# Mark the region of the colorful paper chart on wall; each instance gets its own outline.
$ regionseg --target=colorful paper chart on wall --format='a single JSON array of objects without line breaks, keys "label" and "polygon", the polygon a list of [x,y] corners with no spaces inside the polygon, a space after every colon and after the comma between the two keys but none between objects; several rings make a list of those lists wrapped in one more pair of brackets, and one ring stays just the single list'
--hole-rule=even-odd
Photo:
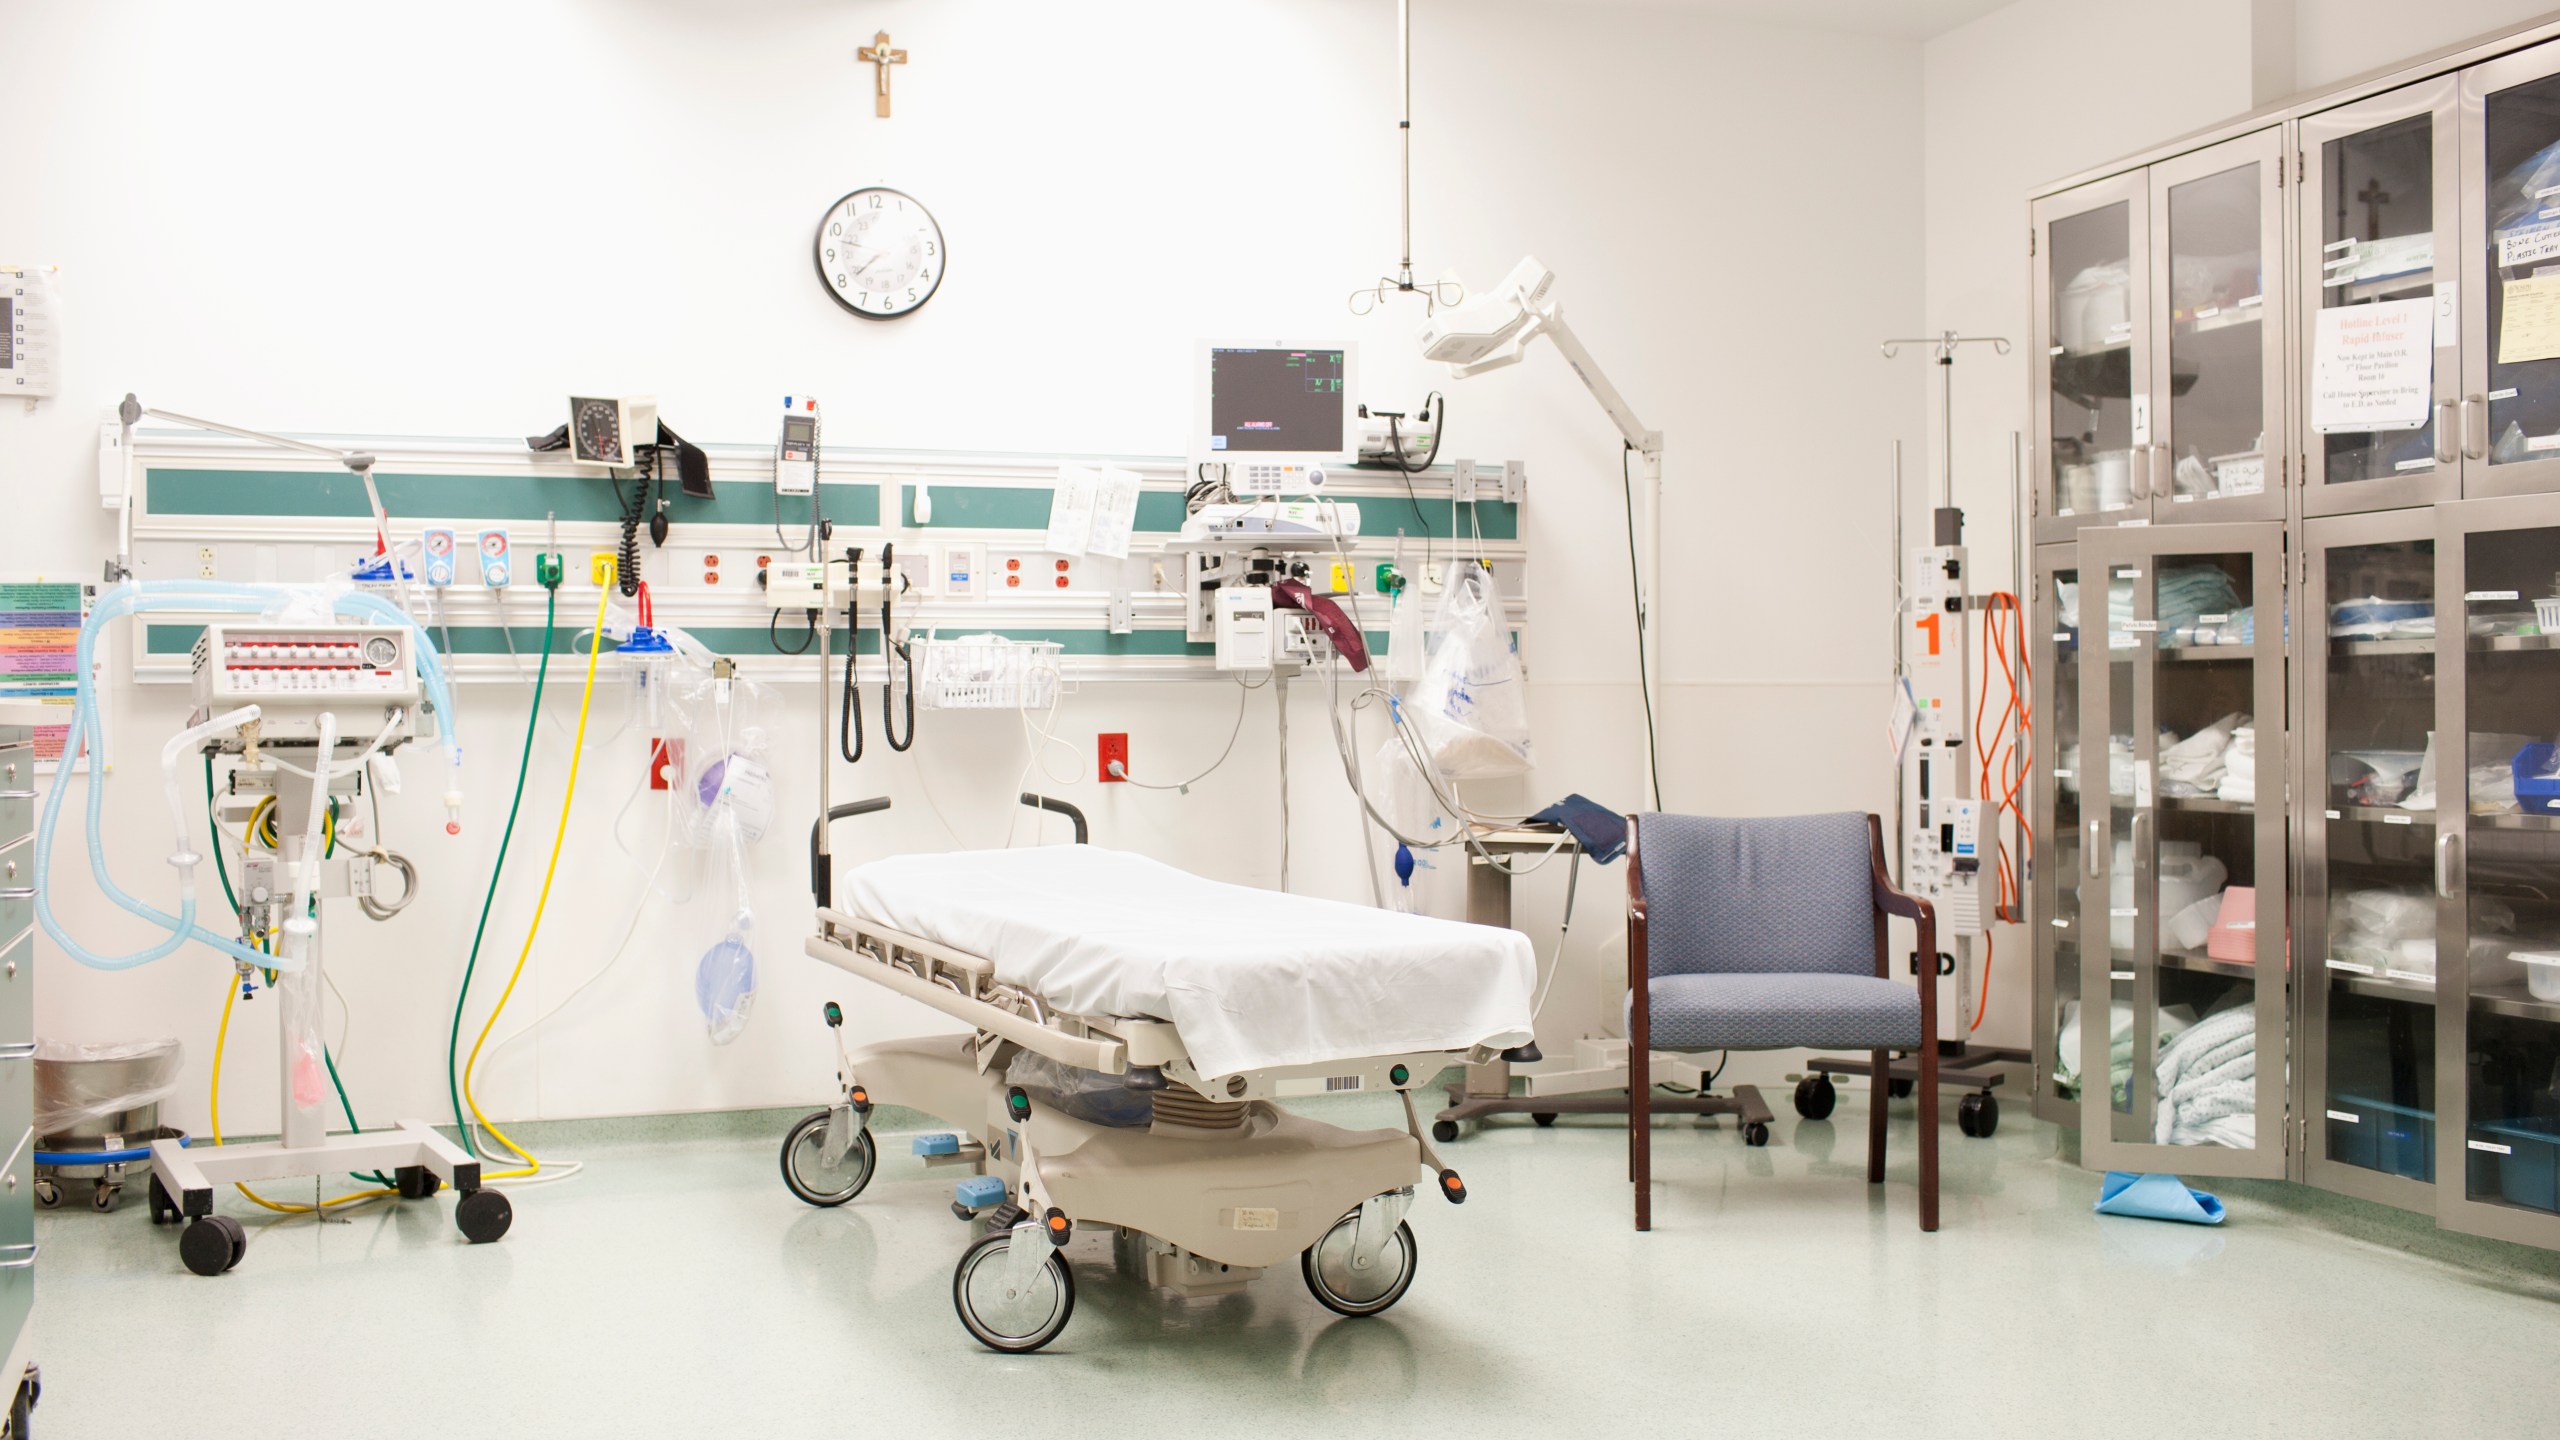
[{"label": "colorful paper chart on wall", "polygon": [[63,724],[39,726],[35,735],[38,773],[56,771],[69,733],[69,712],[77,686],[77,638],[83,622],[95,600],[95,584],[38,580],[0,581],[0,701],[31,701],[63,708]]},{"label": "colorful paper chart on wall", "polygon": [[2314,346],[2311,409],[2312,429],[2321,433],[2413,430],[2426,425],[2433,396],[2434,304],[2430,298],[2328,308],[2318,311]]}]

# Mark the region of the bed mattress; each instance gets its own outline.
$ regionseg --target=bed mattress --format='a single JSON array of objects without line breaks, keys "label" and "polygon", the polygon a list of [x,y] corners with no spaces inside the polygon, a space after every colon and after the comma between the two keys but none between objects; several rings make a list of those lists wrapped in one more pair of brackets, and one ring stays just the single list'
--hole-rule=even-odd
[{"label": "bed mattress", "polygon": [[1408,1052],[1522,1045],[1531,1038],[1535,962],[1530,942],[1518,932],[1210,881],[1143,856],[1083,844],[893,857],[864,864],[837,880],[838,907],[889,927],[993,960],[997,977],[1030,990],[1055,1009],[1093,1016],[1145,1016],[1172,1022],[1204,1076]]}]

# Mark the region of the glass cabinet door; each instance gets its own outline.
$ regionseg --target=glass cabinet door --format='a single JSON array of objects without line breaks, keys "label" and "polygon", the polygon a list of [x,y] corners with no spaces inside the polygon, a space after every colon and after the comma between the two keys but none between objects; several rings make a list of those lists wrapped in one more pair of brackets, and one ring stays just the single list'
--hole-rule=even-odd
[{"label": "glass cabinet door", "polygon": [[2082,524],[2115,522],[2147,513],[2145,474],[2152,432],[2148,180],[2137,171],[2041,200],[2035,204],[2035,332],[2043,360],[2033,366],[2037,427],[2035,512],[2038,539],[2064,541]]},{"label": "glass cabinet door", "polygon": [[2296,383],[2306,481],[2304,513],[2318,515],[2414,506],[2458,497],[2460,490],[2458,251],[2459,146],[2455,78],[2449,75],[2302,120],[2297,264],[2303,353]]},{"label": "glass cabinet door", "polygon": [[2475,343],[2466,348],[2461,413],[2466,495],[2506,495],[2560,489],[2560,45],[2545,45],[2474,68],[2463,74],[2464,314]]},{"label": "glass cabinet door", "polygon": [[2150,390],[2156,398],[2152,442],[2137,458],[2137,491],[2146,492],[2155,521],[2279,520],[2285,515],[2283,406],[2286,326],[2283,288],[2268,286],[2272,260],[2281,255],[2283,218],[2277,174],[2285,162],[2282,131],[2273,128],[2151,166],[2153,324],[2158,332]]},{"label": "glass cabinet door", "polygon": [[[2284,597],[2281,524],[2085,530],[2078,543],[2084,576],[2103,577],[2104,594],[2083,594],[2082,609],[2105,633],[2106,661],[2081,666],[2083,766],[2094,786],[2103,756],[2108,799],[2085,826],[2081,913],[2088,918],[2079,997],[2084,1161],[2114,1168],[2275,1177],[2284,1173],[2287,1064]],[[2268,765],[2259,773],[2261,725]]]},{"label": "glass cabinet door", "polygon": [[2438,1130],[2439,1219],[2449,1227],[2547,1246],[2560,1244],[2560,496],[2467,501],[2438,510],[2438,592],[2448,613],[2439,631],[2438,724],[2424,778],[2438,796],[2439,1100],[2448,1120]]},{"label": "glass cabinet door", "polygon": [[2034,729],[2032,907],[2029,919],[2035,938],[2034,1092],[2038,1117],[2074,1128],[2080,1124],[2078,1027],[2082,929],[2077,878],[2082,870],[2085,777],[2079,701],[2081,594],[2076,546],[2062,545],[2037,549],[2030,607],[2031,668],[2049,713]]},{"label": "glass cabinet door", "polygon": [[2433,513],[2419,510],[2312,520],[2306,527],[2307,566],[2301,604],[2305,634],[2298,794],[2304,797],[2305,888],[2299,912],[2306,982],[2300,991],[2307,1119],[2302,1177],[2325,1187],[2404,1207],[2431,1209],[2436,1163],[2437,903],[2432,879],[2436,835],[2433,787],[2421,779],[2437,716],[2436,545]]}]

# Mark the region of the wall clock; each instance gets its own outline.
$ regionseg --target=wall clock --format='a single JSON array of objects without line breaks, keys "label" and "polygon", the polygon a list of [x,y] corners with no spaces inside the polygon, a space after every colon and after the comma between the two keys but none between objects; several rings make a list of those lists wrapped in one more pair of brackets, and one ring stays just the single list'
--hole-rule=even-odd
[{"label": "wall clock", "polygon": [[815,234],[814,259],[823,284],[834,300],[857,315],[876,320],[894,319],[912,312],[932,298],[944,276],[946,255],[942,232],[930,212],[909,195],[883,187],[870,187],[847,194],[828,209]]}]

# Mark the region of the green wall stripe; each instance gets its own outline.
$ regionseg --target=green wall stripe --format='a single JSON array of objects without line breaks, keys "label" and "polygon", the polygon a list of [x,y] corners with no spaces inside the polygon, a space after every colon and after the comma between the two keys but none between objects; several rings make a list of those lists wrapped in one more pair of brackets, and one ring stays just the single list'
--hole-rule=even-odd
[{"label": "green wall stripe", "polygon": [[[621,517],[616,485],[602,476],[448,475],[376,473],[385,506],[404,528],[423,520],[450,521],[462,527],[478,521],[539,522],[549,515],[572,522],[615,522]],[[361,481],[350,472],[311,470],[222,470],[152,467],[145,474],[151,516],[276,516],[360,519],[371,513]],[[913,515],[913,485],[899,483],[901,516],[910,528],[1046,531],[1053,492],[1046,486],[936,485],[931,525],[918,526]],[[771,487],[762,481],[716,481],[710,500],[685,498],[670,478],[664,487],[670,521],[771,526],[776,515]],[[1454,500],[1424,496],[1416,502],[1398,495],[1349,497],[1361,507],[1364,536],[1392,537],[1399,528],[1418,540],[1424,528],[1444,542],[1457,530]],[[878,484],[821,485],[824,514],[840,525],[871,527],[881,522]],[[1140,494],[1134,527],[1142,534],[1172,534],[1185,516],[1184,498],[1170,491],[1151,491]],[[1473,507],[1486,540],[1518,539],[1517,506],[1486,500]],[[785,497],[781,510],[786,531],[796,534],[807,513],[804,503]]]},{"label": "green wall stripe", "polygon": [[[991,633],[1018,641],[1056,641],[1065,655],[1102,657],[1125,656],[1213,656],[1213,643],[1188,641],[1180,630],[1142,630],[1123,635],[1095,629],[969,629],[942,638]],[[716,651],[739,659],[792,651],[806,633],[795,620],[786,618],[769,636],[764,628],[739,626],[686,627],[695,638]],[[507,654],[510,637],[516,654],[529,661],[540,654],[543,631],[538,627],[454,627],[450,633],[451,653],[462,656]],[[145,652],[159,657],[190,654],[204,626],[153,622],[147,625]],[[561,627],[553,631],[554,663],[583,663],[584,653],[571,648],[582,628]],[[1389,642],[1386,631],[1366,632],[1371,652],[1382,653]],[[877,631],[863,631],[860,654],[879,654]],[[835,654],[842,654],[846,631],[835,626],[829,639]],[[439,648],[447,643],[443,631],[434,632]],[[779,652],[770,640],[778,638],[782,642]]]},{"label": "green wall stripe", "polygon": [[[567,521],[619,521],[618,485],[602,476],[436,475],[376,473],[385,508],[406,527],[421,520],[488,521],[542,521],[548,514]],[[179,515],[363,518],[371,512],[361,479],[345,471],[193,470],[155,467],[145,472],[149,510],[156,519]],[[709,500],[686,497],[670,476],[663,487],[671,523],[774,524],[774,495],[770,484],[752,481],[715,481]],[[822,485],[825,515],[840,524],[871,527],[880,519],[876,485]],[[781,516],[787,529],[806,524],[806,502],[784,497]]]}]

